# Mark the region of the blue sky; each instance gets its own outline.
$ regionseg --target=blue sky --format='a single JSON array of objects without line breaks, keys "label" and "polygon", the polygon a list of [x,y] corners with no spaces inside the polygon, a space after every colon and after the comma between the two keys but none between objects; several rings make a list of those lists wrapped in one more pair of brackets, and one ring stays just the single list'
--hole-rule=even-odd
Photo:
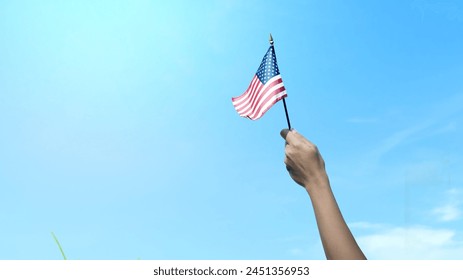
[{"label": "blue sky", "polygon": [[457,0],[381,1],[0,1],[0,221],[0,259],[61,259],[61,255],[50,233],[55,232],[69,259],[324,259],[323,252],[307,192],[290,180],[283,163],[285,145],[278,132],[287,125],[281,101],[256,122],[239,117],[233,108],[230,97],[240,95],[247,87],[268,47],[268,34],[272,32],[281,73],[288,93],[287,103],[293,127],[318,145],[324,157],[334,192],[344,215],[365,254],[372,259],[463,259],[463,153],[461,146],[463,135],[463,4]]}]

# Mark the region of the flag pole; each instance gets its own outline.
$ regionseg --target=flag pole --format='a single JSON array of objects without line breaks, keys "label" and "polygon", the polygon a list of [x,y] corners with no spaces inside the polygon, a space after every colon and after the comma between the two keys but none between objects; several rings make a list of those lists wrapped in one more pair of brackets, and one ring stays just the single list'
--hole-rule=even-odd
[{"label": "flag pole", "polygon": [[291,131],[291,126],[289,118],[286,104],[285,99],[286,98],[282,98],[283,100],[284,107],[287,121],[289,131],[290,129]]},{"label": "flag pole", "polygon": [[[288,126],[288,129],[291,130],[291,126],[288,113],[287,106],[285,100],[285,98],[282,98],[285,112],[287,122]],[[274,45],[274,41],[272,36],[270,32],[269,42],[272,47]]]}]

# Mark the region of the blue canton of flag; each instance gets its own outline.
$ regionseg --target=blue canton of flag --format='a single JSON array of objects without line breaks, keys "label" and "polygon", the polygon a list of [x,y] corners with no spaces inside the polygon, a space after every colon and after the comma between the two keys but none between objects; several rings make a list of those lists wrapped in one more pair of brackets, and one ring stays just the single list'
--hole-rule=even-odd
[{"label": "blue canton of flag", "polygon": [[259,119],[274,104],[287,96],[278,67],[274,48],[272,44],[269,48],[248,88],[241,96],[232,98],[232,102],[236,110],[240,116],[255,120]]},{"label": "blue canton of flag", "polygon": [[273,45],[271,46],[263,58],[261,64],[256,73],[258,77],[263,84],[265,84],[273,77],[280,74],[277,63],[276,62],[276,58]]}]

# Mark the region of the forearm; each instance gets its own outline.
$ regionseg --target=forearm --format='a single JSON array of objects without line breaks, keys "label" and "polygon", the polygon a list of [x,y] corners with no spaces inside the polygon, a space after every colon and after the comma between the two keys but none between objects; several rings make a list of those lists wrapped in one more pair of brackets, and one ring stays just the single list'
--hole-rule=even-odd
[{"label": "forearm", "polygon": [[307,190],[311,199],[320,235],[327,259],[366,259],[351,233],[344,220],[331,189],[329,182],[328,176],[325,170],[325,163],[317,147],[311,142],[295,131],[284,129],[280,133],[286,142],[285,147],[285,165],[292,179]]},{"label": "forearm", "polygon": [[356,242],[345,221],[341,213],[327,179],[326,182],[320,183],[316,186],[306,187],[312,203],[321,239],[325,253],[327,259],[335,259],[340,260],[342,259],[361,260],[366,258]]}]

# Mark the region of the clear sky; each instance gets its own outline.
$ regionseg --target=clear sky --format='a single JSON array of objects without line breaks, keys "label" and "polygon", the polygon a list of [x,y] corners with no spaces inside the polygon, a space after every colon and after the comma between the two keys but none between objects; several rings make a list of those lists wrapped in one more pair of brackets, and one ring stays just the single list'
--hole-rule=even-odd
[{"label": "clear sky", "polygon": [[456,0],[334,1],[141,1],[12,1],[0,1],[0,259],[61,259],[61,254],[50,233],[54,231],[69,259],[324,259],[308,194],[290,179],[284,165],[284,142],[278,132],[287,126],[281,101],[256,122],[237,116],[230,98],[244,93],[268,47],[268,35],[272,32],[280,70],[288,93],[287,103],[292,126],[320,147],[339,206],[366,256],[371,259],[463,259],[463,29],[463,2]]}]

